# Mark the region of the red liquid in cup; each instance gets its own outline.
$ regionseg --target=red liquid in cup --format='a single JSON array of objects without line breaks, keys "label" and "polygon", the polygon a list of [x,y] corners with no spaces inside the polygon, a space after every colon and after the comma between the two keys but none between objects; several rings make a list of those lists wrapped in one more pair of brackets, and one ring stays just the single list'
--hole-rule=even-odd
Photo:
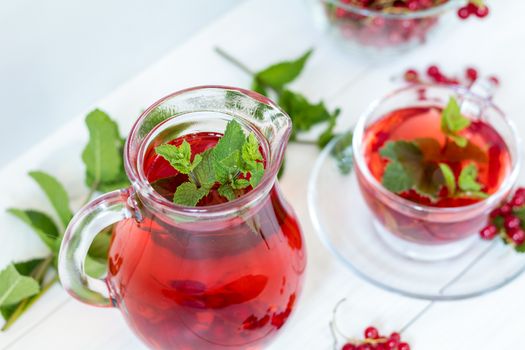
[{"label": "red liquid in cup", "polygon": [[[403,140],[408,141],[420,138],[434,138],[440,142],[442,155],[446,156],[445,162],[452,168],[457,179],[463,166],[474,162],[478,169],[478,182],[482,184],[482,190],[489,194],[496,192],[510,171],[511,160],[508,149],[503,139],[493,127],[480,120],[473,120],[470,126],[460,133],[477,147],[472,151],[475,155],[474,159],[458,161],[454,159],[457,154],[457,146],[451,141],[447,140],[441,129],[441,107],[414,107],[395,110],[374,123],[366,129],[363,141],[364,155],[368,168],[377,181],[381,181],[388,160],[379,154],[382,147],[389,141]],[[358,179],[366,201],[379,220],[392,232],[406,239],[422,243],[444,243],[460,239],[478,231],[485,222],[486,213],[469,218],[451,217],[450,222],[442,219],[438,220],[428,217],[414,217],[395,209],[379,200],[373,189],[358,171]],[[449,208],[470,205],[482,200],[463,197],[455,198],[448,196],[439,197],[435,202],[426,197],[419,196],[415,191],[411,190],[400,194],[401,197],[426,206]],[[435,157],[422,147],[422,152],[425,159]]]},{"label": "red liquid in cup", "polygon": [[[306,262],[304,246],[299,226],[290,208],[275,187],[257,208],[255,214],[244,218],[239,216],[212,222],[179,223],[143,206],[140,210],[144,218],[139,224],[132,218],[116,225],[109,255],[108,283],[118,304],[131,327],[150,347],[158,349],[257,349],[267,343],[285,323],[294,308],[302,282]],[[186,175],[180,174],[152,150],[146,155],[144,170],[148,179],[162,195],[171,200],[175,188],[187,179]],[[214,146],[221,135],[208,133],[199,133],[183,137],[191,144],[193,155]],[[221,203],[225,200],[213,191],[200,202],[199,206]],[[183,139],[176,139],[172,144],[180,144]],[[154,183],[166,177],[170,180]]]}]

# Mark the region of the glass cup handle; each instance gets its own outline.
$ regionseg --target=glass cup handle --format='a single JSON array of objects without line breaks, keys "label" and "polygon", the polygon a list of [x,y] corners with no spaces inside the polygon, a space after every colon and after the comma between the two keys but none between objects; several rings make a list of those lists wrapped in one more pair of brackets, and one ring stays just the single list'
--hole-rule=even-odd
[{"label": "glass cup handle", "polygon": [[125,219],[135,217],[134,206],[127,205],[130,199],[130,189],[112,191],[103,195],[82,208],[73,218],[66,231],[60,249],[58,261],[58,270],[61,283],[64,288],[70,295],[83,302],[94,306],[109,307],[114,306],[105,279],[99,279],[88,276],[85,271],[84,262],[91,244],[97,234],[109,226]]}]

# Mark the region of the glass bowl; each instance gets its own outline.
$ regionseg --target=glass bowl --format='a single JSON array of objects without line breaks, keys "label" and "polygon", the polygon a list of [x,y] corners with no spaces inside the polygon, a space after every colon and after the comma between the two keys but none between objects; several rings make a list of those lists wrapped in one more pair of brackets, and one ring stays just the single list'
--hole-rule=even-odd
[{"label": "glass bowl", "polygon": [[442,15],[453,10],[457,9],[466,2],[462,0],[446,0],[442,3],[431,8],[417,11],[395,10],[387,12],[378,10],[372,10],[350,4],[350,0],[307,0],[311,5],[316,20],[328,34],[336,39],[337,44],[352,49],[370,53],[385,53],[390,54],[403,52],[424,44],[442,21]]}]

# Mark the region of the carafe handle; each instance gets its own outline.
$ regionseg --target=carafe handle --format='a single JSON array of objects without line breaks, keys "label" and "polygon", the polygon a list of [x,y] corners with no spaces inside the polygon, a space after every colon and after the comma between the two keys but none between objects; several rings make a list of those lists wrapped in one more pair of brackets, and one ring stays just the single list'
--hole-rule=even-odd
[{"label": "carafe handle", "polygon": [[85,303],[96,306],[105,307],[114,306],[105,278],[98,279],[91,277],[86,274],[84,263],[90,246],[97,234],[109,226],[118,222],[135,216],[128,203],[130,198],[129,189],[110,192],[103,195],[82,208],[73,218],[66,231],[60,249],[58,261],[58,270],[61,283],[65,290],[75,298]]}]

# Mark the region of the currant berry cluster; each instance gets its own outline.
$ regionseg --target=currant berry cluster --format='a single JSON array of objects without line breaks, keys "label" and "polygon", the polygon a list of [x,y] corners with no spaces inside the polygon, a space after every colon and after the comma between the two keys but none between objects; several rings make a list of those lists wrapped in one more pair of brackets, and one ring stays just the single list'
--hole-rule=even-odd
[{"label": "currant berry cluster", "polygon": [[477,4],[473,2],[469,2],[468,4],[460,8],[457,13],[459,18],[463,20],[464,20],[473,15],[479,18],[485,18],[490,13],[489,9],[486,5],[482,4]]},{"label": "currant berry cluster", "polygon": [[359,341],[353,340],[346,343],[342,346],[341,350],[410,350],[410,346],[407,342],[403,342],[399,333],[395,332],[391,333],[388,337],[379,334],[377,328],[370,326],[365,329],[364,334],[364,339]]},{"label": "currant berry cluster", "polygon": [[[440,68],[436,65],[432,65],[427,68],[425,72],[419,72],[415,69],[407,69],[403,75],[403,80],[408,83],[414,84],[419,83],[432,83],[444,85],[460,85],[470,87],[473,83],[477,81],[480,75],[477,69],[472,67],[467,67],[461,77],[457,77],[444,74]],[[492,75],[487,78],[496,86],[497,86],[501,83],[496,76]]]},{"label": "currant berry cluster", "polygon": [[490,214],[488,225],[479,232],[482,239],[491,240],[499,235],[505,242],[514,246],[517,251],[521,252],[525,252],[525,188],[518,188],[510,200],[504,203],[499,207],[493,210]]}]

